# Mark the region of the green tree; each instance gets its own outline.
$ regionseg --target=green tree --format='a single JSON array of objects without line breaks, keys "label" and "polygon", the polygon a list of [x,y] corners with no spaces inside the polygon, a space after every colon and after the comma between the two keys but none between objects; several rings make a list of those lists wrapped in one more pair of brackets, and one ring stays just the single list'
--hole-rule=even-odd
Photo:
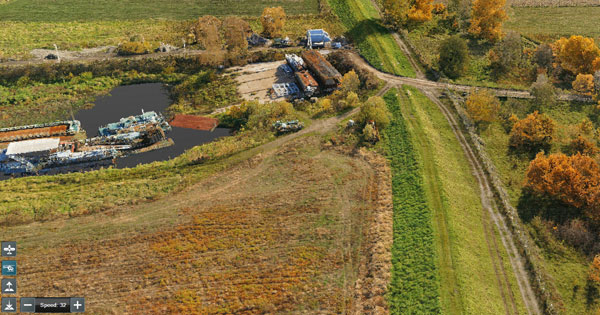
[{"label": "green tree", "polygon": [[503,75],[508,73],[519,65],[522,59],[523,51],[523,45],[521,35],[515,32],[508,32],[506,36],[499,42],[495,46],[489,53],[489,58],[491,62],[491,68],[496,76]]},{"label": "green tree", "polygon": [[440,70],[447,76],[454,79],[460,76],[463,72],[465,70],[468,59],[468,48],[466,42],[458,36],[452,36],[442,42],[439,51],[439,61],[438,61]]},{"label": "green tree", "polygon": [[364,125],[371,121],[375,121],[375,126],[380,129],[384,129],[390,122],[391,116],[390,112],[389,112],[385,102],[382,97],[376,96],[372,96],[363,104],[360,111],[358,115],[357,121]]},{"label": "green tree", "polygon": [[538,107],[539,106],[547,107],[553,105],[556,101],[556,90],[553,85],[549,82],[548,77],[544,74],[539,74],[536,80],[532,85],[530,91],[534,99],[534,106]]}]

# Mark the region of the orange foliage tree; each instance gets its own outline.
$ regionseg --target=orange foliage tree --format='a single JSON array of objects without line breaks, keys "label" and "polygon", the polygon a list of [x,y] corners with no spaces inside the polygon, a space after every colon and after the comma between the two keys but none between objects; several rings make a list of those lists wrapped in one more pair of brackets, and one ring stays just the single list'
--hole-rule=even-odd
[{"label": "orange foliage tree", "polygon": [[490,92],[486,89],[480,89],[470,94],[466,102],[467,112],[472,119],[477,122],[492,122],[496,120],[500,109],[500,103],[498,99]]},{"label": "orange foliage tree", "polygon": [[579,153],[583,155],[594,156],[598,153],[598,149],[594,143],[585,137],[581,135],[579,135],[571,141],[570,146],[571,151],[574,153]]},{"label": "orange foliage tree", "polygon": [[408,12],[408,20],[415,22],[424,22],[428,21],[432,19],[432,11],[434,7],[432,3],[433,0],[415,0],[413,4],[410,8]]},{"label": "orange foliage tree", "polygon": [[586,210],[586,215],[594,221],[598,222],[600,219],[600,169],[596,161],[589,156],[578,154],[572,156],[568,156],[562,153],[546,156],[542,153],[539,153],[534,160],[531,161],[526,174],[525,186],[540,195],[546,195],[557,199],[569,205],[577,208]]},{"label": "orange foliage tree", "polygon": [[478,37],[486,39],[492,42],[495,42],[502,38],[503,34],[502,29],[502,22],[507,19],[507,16],[504,9],[506,0],[475,0],[472,7],[471,24],[468,31]]},{"label": "orange foliage tree", "polygon": [[554,129],[555,127],[552,119],[536,111],[514,124],[510,133],[510,138],[509,142],[510,146],[519,149],[532,149],[544,146],[549,145],[553,139]]},{"label": "orange foliage tree", "polygon": [[574,35],[569,38],[561,38],[554,43],[553,50],[556,62],[559,65],[564,69],[574,74],[592,74],[600,68],[600,49],[597,47],[593,38],[588,38],[578,35]]},{"label": "orange foliage tree", "polygon": [[582,74],[580,73],[572,83],[572,86],[574,90],[580,93],[588,95],[591,95],[594,90],[594,78],[592,74]]},{"label": "orange foliage tree", "polygon": [[281,7],[266,7],[263,11],[261,18],[261,23],[263,27],[263,34],[269,37],[273,38],[282,36],[283,28],[285,24],[286,16],[284,9]]}]

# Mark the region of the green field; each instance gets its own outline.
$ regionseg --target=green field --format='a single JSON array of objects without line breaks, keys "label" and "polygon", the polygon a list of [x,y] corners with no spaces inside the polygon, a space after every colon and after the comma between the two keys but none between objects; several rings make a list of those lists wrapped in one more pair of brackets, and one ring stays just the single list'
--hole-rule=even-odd
[{"label": "green field", "polygon": [[514,30],[520,32],[524,35],[540,41],[549,41],[554,40],[562,36],[581,35],[597,38],[600,37],[600,28],[598,28],[598,22],[600,19],[600,7],[547,7],[545,8],[512,8],[510,12],[510,17],[504,25],[505,29]]},{"label": "green field", "polygon": [[180,1],[164,0],[98,0],[94,1],[80,0],[11,0],[6,4],[0,5],[0,21],[39,22],[97,21],[157,19],[183,20],[196,18],[202,15],[230,15],[259,16],[264,8],[268,6],[282,6],[288,15],[302,14],[315,14],[319,12],[318,0],[248,0],[244,1],[232,0],[184,0]]},{"label": "green field", "polygon": [[[415,146],[418,169],[415,175],[424,178],[421,186],[424,191],[431,216],[437,259],[436,267],[440,277],[440,303],[443,314],[494,314],[505,308],[494,270],[494,262],[486,243],[486,238],[481,219],[482,207],[478,188],[475,183],[467,160],[447,121],[436,105],[415,88],[404,87],[401,91],[393,90],[386,97],[387,103],[394,102],[400,104],[401,119],[405,121],[407,128],[402,134],[408,135],[410,142],[420,144]],[[504,278],[503,286],[509,287],[519,313],[526,313],[506,252],[498,240],[497,244],[502,258],[501,264],[508,276],[508,284]]]},{"label": "green field", "polygon": [[335,13],[340,19],[343,25],[346,27],[348,36],[353,40],[360,53],[371,65],[380,70],[398,75],[413,77],[416,76],[415,72],[406,56],[402,52],[389,32],[381,23],[379,14],[373,4],[370,0],[328,0]]},{"label": "green field", "polygon": [[[192,27],[194,20],[164,20],[147,19],[142,20],[67,22],[26,22],[0,21],[0,56],[21,59],[27,59],[31,50],[38,48],[53,49],[55,43],[60,50],[78,50],[109,45],[115,46],[130,39],[133,35],[139,35],[156,47],[162,42],[178,46],[182,46],[182,40]],[[284,27],[284,34],[294,39],[304,35],[307,28],[323,28],[328,31],[331,36],[337,36],[343,34],[343,28],[334,18],[318,15],[298,15],[289,16]],[[262,32],[262,27],[257,18],[247,18],[254,32]]]}]

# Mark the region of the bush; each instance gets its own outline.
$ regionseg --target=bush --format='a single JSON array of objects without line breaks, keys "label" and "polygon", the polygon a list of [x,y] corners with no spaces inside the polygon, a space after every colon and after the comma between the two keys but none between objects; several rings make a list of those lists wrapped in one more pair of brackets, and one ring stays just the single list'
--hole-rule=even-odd
[{"label": "bush", "polygon": [[547,107],[553,105],[556,101],[556,90],[553,85],[549,82],[548,77],[544,74],[540,74],[532,85],[531,88],[531,93],[534,98],[535,106],[542,106]]},{"label": "bush", "polygon": [[439,50],[439,60],[438,62],[440,70],[448,77],[454,79],[460,76],[464,71],[466,67],[468,58],[468,48],[466,42],[458,36],[452,36],[441,43]]},{"label": "bush", "polygon": [[128,42],[120,44],[117,50],[117,54],[121,56],[138,55],[151,53],[152,49],[151,45],[147,42],[143,42],[131,41],[133,42]]}]

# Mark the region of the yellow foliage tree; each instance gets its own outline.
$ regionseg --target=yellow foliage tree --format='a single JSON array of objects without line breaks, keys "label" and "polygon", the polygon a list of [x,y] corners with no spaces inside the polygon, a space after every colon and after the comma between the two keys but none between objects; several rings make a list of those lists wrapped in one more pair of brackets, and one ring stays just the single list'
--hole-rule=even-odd
[{"label": "yellow foliage tree", "polygon": [[586,38],[586,37],[573,35],[569,38],[561,38],[554,43],[553,50],[557,63],[564,69],[574,74],[593,74],[600,66],[600,49],[597,47],[593,38]]},{"label": "yellow foliage tree", "polygon": [[594,89],[594,79],[593,75],[589,74],[578,74],[576,78],[572,83],[572,86],[574,90],[582,94],[589,95],[591,95]]},{"label": "yellow foliage tree", "polygon": [[409,1],[403,0],[384,0],[383,5],[383,15],[386,22],[391,25],[396,29],[400,29],[401,27],[405,25],[408,19],[409,5]]},{"label": "yellow foliage tree", "polygon": [[500,103],[498,99],[491,93],[487,89],[482,89],[474,92],[470,94],[466,102],[467,112],[472,119],[478,123],[483,122],[492,122],[496,120],[500,109]]},{"label": "yellow foliage tree", "polygon": [[415,22],[423,22],[431,20],[432,16],[432,11],[434,7],[432,3],[434,0],[415,0],[413,5],[410,8],[408,12],[408,20]]},{"label": "yellow foliage tree", "polygon": [[348,93],[353,91],[357,91],[360,85],[360,81],[358,76],[354,70],[351,70],[345,74],[344,75],[341,80],[340,85],[341,90],[347,94]]},{"label": "yellow foliage tree", "polygon": [[221,49],[222,44],[220,34],[221,21],[216,17],[207,15],[199,18],[197,22],[194,26],[194,33],[196,40],[201,47],[206,50],[214,50]]},{"label": "yellow foliage tree", "polygon": [[263,35],[273,38],[282,36],[283,28],[285,24],[286,18],[285,10],[281,7],[266,7],[263,11],[261,18],[261,23],[263,27]]},{"label": "yellow foliage tree", "polygon": [[472,7],[471,24],[469,28],[469,32],[481,38],[487,39],[492,42],[495,42],[502,38],[503,34],[502,29],[502,24],[507,18],[504,8],[507,0],[475,0]]},{"label": "yellow foliage tree", "polygon": [[223,22],[224,35],[226,46],[228,50],[245,50],[248,46],[247,37],[251,32],[251,28],[248,22],[238,17],[226,17]]}]

